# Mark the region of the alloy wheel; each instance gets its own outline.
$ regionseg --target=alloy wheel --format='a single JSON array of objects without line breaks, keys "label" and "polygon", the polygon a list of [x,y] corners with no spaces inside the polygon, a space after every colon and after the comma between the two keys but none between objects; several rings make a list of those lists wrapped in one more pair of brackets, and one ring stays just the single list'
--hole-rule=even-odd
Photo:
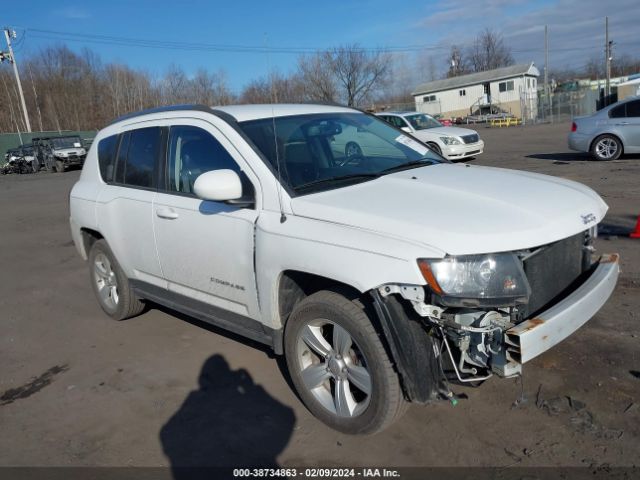
[{"label": "alloy wheel", "polygon": [[115,309],[119,303],[119,298],[116,274],[112,266],[110,261],[106,255],[102,253],[98,253],[95,257],[94,262],[94,280],[96,283],[98,294],[100,299],[107,308],[111,309]]},{"label": "alloy wheel", "polygon": [[301,376],[305,386],[325,409],[339,417],[355,417],[363,413],[369,404],[372,390],[372,380],[363,353],[347,330],[335,323],[325,319],[316,319],[304,325],[299,334],[297,344],[298,364],[301,370]]}]

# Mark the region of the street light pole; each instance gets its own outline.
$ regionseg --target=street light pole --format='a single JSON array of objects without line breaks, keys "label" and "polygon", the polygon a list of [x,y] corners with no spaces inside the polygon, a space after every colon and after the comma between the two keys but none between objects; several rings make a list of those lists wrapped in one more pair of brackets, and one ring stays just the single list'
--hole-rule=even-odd
[{"label": "street light pole", "polygon": [[12,32],[9,28],[5,28],[4,32],[9,53],[9,61],[12,63],[15,77],[18,88],[22,106],[26,128],[27,128],[27,132],[31,132],[31,127],[25,100],[15,56],[12,48],[11,41]]}]

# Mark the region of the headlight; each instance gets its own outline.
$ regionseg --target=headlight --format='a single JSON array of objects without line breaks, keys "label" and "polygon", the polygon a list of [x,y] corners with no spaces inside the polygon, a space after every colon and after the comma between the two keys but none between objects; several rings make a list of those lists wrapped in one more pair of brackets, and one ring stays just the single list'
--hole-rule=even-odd
[{"label": "headlight", "polygon": [[444,137],[440,137],[440,140],[446,145],[458,145],[462,143],[455,137],[447,136],[446,136]]},{"label": "headlight", "polygon": [[442,297],[444,303],[459,304],[459,299],[484,300],[493,302],[497,305],[516,302],[527,303],[530,292],[530,288],[523,270],[521,263],[513,253],[498,253],[496,254],[460,256],[447,257],[443,259],[418,259],[418,265],[425,279],[434,292]]},{"label": "headlight", "polygon": [[57,157],[63,158],[67,156],[67,154],[63,152],[57,152],[53,155]]}]

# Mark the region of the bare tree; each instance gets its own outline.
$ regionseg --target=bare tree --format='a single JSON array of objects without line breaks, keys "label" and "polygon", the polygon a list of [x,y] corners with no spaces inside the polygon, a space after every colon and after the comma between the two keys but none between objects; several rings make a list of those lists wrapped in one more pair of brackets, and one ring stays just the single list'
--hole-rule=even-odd
[{"label": "bare tree", "polygon": [[479,72],[512,65],[514,61],[510,48],[505,45],[502,35],[494,30],[487,28],[476,37],[468,53],[468,60],[472,71]]},{"label": "bare tree", "polygon": [[370,52],[356,45],[349,45],[335,48],[329,51],[319,52],[313,55],[300,57],[298,64],[299,71],[306,89],[305,94],[311,100],[336,101],[342,101],[351,106],[358,106],[387,84],[391,75],[392,56],[382,51]]},{"label": "bare tree", "polygon": [[296,73],[289,75],[284,75],[274,71],[271,75],[251,81],[243,90],[239,99],[241,103],[297,103],[305,100],[305,89],[301,77]]},{"label": "bare tree", "polygon": [[336,81],[333,75],[329,53],[319,53],[311,55],[304,55],[298,58],[298,71],[304,86],[304,95],[307,100],[335,102],[338,98],[338,91]]},{"label": "bare tree", "polygon": [[358,106],[377,89],[388,83],[391,72],[391,57],[388,53],[380,52],[368,52],[354,45],[336,48],[328,54],[330,60],[329,64],[338,84],[342,89],[348,106]]}]

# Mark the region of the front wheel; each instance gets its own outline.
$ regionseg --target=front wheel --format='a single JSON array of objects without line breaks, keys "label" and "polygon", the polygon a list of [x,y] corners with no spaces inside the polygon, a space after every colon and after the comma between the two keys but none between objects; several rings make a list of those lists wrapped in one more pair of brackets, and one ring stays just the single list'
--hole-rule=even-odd
[{"label": "front wheel", "polygon": [[93,244],[90,251],[89,260],[91,284],[99,304],[104,311],[115,320],[122,320],[140,314],[145,306],[135,294],[127,278],[117,262],[107,243],[102,238]]},{"label": "front wheel", "polygon": [[614,160],[619,158],[622,153],[623,148],[621,142],[617,137],[610,135],[601,135],[594,140],[591,149],[591,153],[596,160]]},{"label": "front wheel", "polygon": [[377,332],[362,308],[338,293],[327,291],[320,291],[306,298],[297,305],[288,320],[285,331],[285,352],[288,369],[297,392],[307,408],[318,418],[330,427],[348,434],[371,434],[381,431],[402,415],[406,407],[398,377]]}]

